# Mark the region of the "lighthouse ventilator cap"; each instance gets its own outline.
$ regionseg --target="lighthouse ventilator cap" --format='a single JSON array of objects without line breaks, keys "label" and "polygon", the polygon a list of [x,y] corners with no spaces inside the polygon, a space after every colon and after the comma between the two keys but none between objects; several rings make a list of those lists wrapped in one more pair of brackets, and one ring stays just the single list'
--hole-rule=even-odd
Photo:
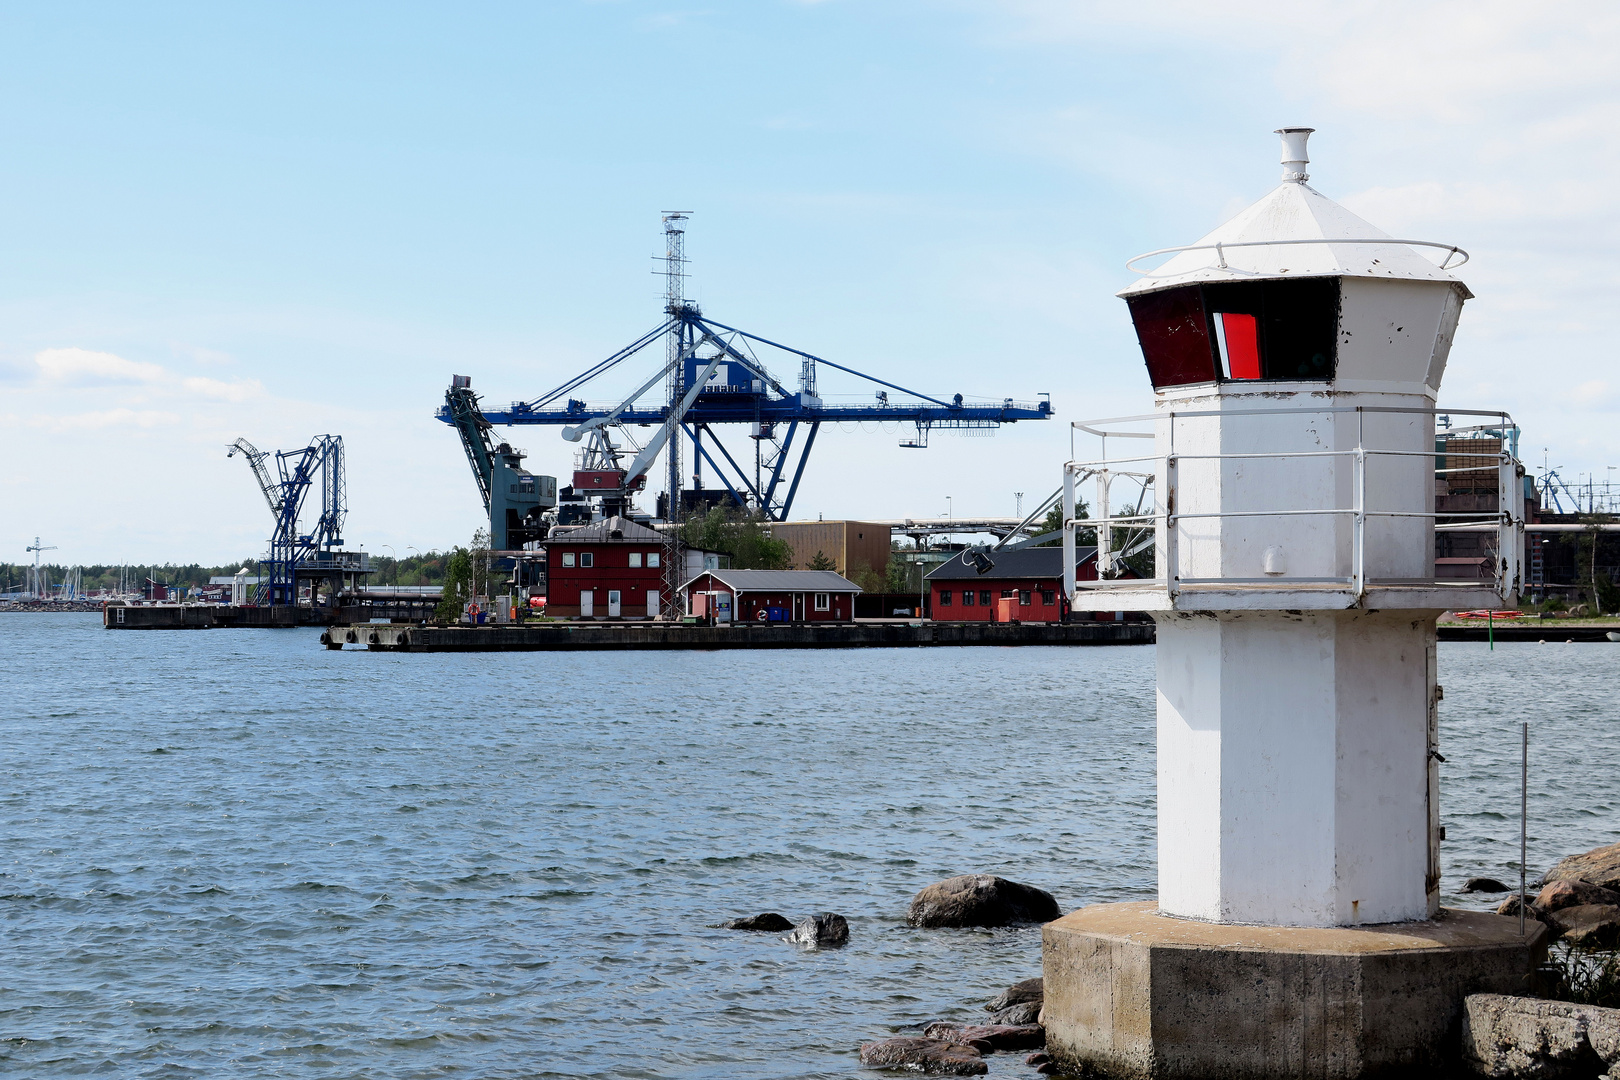
[{"label": "lighthouse ventilator cap", "polygon": [[[1127,266],[1145,276],[1116,295],[1127,298],[1197,282],[1342,276],[1449,282],[1462,286],[1465,299],[1473,296],[1442,265],[1460,266],[1467,256],[1461,249],[1425,241],[1397,240],[1309,186],[1307,141],[1314,128],[1284,128],[1277,131],[1282,140],[1282,184],[1261,199],[1190,246],[1163,249],[1133,258]],[[1152,271],[1137,270],[1134,263],[1171,252],[1174,256]],[[1419,253],[1427,248],[1445,256],[1439,265]]]}]

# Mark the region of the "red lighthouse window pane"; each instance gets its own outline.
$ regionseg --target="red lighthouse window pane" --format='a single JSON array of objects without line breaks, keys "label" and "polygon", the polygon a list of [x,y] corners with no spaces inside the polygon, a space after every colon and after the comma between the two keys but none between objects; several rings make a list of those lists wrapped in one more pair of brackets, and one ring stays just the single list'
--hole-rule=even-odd
[{"label": "red lighthouse window pane", "polygon": [[1215,314],[1219,345],[1226,377],[1235,380],[1256,380],[1261,378],[1261,366],[1258,335],[1258,322],[1255,315],[1226,312]]},{"label": "red lighthouse window pane", "polygon": [[1152,383],[1156,388],[1214,381],[1217,377],[1214,354],[1200,287],[1192,285],[1128,298],[1127,302]]}]

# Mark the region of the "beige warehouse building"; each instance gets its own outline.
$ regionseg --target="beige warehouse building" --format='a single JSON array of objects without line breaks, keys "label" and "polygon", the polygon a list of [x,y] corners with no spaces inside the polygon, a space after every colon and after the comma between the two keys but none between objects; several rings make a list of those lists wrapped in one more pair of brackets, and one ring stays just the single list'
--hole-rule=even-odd
[{"label": "beige warehouse building", "polygon": [[792,549],[792,569],[807,569],[818,551],[833,561],[837,572],[847,577],[864,566],[881,575],[886,574],[890,553],[890,528],[885,524],[859,521],[840,520],[776,523],[770,526],[771,535],[788,543]]}]

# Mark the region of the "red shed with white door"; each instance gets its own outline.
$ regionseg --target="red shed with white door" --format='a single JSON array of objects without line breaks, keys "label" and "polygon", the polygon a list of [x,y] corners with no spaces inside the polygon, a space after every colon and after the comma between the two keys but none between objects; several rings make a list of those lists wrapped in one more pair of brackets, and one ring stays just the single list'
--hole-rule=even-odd
[{"label": "red shed with white door", "polygon": [[692,579],[682,587],[688,615],[716,622],[848,622],[854,620],[854,598],[862,589],[834,571],[710,570]]}]

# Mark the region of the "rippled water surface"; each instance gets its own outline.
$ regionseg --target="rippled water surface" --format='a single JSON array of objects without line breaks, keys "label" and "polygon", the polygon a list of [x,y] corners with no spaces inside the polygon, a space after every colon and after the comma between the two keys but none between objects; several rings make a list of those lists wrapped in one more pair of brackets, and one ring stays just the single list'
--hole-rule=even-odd
[{"label": "rippled water surface", "polygon": [[[321,650],[316,631],[103,632],[95,615],[5,615],[0,627],[0,1071],[10,1075],[410,1077],[841,1077],[858,1075],[857,1044],[930,1019],[971,1019],[992,992],[1039,971],[1039,931],[915,931],[902,922],[908,896],[925,883],[959,872],[990,871],[1049,888],[1065,906],[1153,896],[1152,647],[405,656]],[[1448,890],[1472,873],[1516,874],[1518,721],[1533,722],[1532,868],[1617,837],[1620,646],[1441,645]],[[718,931],[715,922],[764,910],[843,912],[853,929],[848,948],[807,954],[771,936]],[[991,1074],[1034,1076],[1018,1055],[994,1055]]]}]

